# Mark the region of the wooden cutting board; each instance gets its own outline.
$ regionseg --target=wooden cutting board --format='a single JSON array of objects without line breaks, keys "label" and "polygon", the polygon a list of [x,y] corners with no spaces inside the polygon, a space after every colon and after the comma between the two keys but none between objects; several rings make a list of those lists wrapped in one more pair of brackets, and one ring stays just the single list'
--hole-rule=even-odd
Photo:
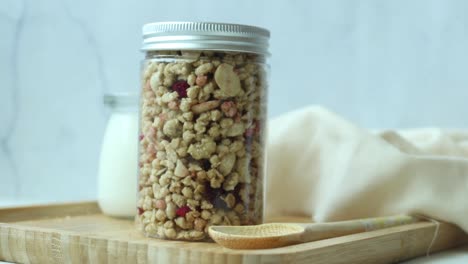
[{"label": "wooden cutting board", "polygon": [[[111,218],[103,215],[95,202],[76,203],[0,209],[0,260],[23,263],[217,263],[328,263],[392,263],[419,256],[425,255],[435,233],[436,223],[424,222],[303,244],[268,250],[231,250],[223,248],[214,243],[169,241],[145,238],[135,229],[133,221],[129,220]],[[437,238],[430,252],[434,252],[454,247],[468,242],[468,235],[458,228],[441,222]],[[290,218],[291,221],[305,220]]]}]

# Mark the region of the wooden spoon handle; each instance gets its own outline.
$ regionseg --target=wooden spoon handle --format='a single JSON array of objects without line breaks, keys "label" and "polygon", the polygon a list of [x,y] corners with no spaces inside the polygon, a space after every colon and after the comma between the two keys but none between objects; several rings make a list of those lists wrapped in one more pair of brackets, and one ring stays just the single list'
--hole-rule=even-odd
[{"label": "wooden spoon handle", "polygon": [[382,217],[376,218],[372,218],[353,220],[327,223],[323,223],[303,224],[305,230],[302,237],[302,242],[309,242],[324,239],[341,236],[358,233],[375,230],[396,226],[408,224],[417,222],[420,219],[406,215],[397,215],[395,216]]}]

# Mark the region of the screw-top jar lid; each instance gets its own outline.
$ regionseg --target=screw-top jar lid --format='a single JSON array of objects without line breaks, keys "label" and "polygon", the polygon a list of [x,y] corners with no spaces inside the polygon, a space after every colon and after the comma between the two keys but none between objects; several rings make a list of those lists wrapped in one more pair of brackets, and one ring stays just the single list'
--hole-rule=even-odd
[{"label": "screw-top jar lid", "polygon": [[142,50],[146,51],[151,50],[209,50],[232,51],[255,53],[265,55],[269,55],[268,51],[270,32],[263,28],[245,25],[224,23],[202,22],[157,22],[143,25],[143,41]]}]

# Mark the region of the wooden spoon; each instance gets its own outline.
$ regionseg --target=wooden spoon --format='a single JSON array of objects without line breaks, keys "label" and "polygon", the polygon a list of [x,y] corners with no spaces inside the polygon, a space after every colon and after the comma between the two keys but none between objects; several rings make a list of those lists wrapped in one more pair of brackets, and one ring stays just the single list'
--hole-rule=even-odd
[{"label": "wooden spoon", "polygon": [[352,234],[412,223],[419,221],[417,218],[405,215],[399,215],[386,217],[362,219],[336,222],[322,223],[275,223],[247,226],[211,226],[209,229],[209,234],[214,241],[225,247],[233,249],[262,249],[273,248],[325,239]]}]

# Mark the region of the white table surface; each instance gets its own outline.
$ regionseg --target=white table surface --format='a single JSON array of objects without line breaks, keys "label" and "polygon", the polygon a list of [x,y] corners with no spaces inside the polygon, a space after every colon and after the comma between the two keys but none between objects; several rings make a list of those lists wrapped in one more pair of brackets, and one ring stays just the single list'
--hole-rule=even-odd
[{"label": "white table surface", "polygon": [[[468,245],[462,247],[450,250],[435,254],[431,254],[430,256],[418,258],[408,261],[402,263],[409,264],[459,264],[468,263]],[[21,201],[4,201],[0,200],[0,207],[9,207],[25,205],[38,204],[44,204],[50,202],[54,201],[29,201],[25,200]],[[6,262],[0,261],[0,264],[7,263],[11,262]]]}]

